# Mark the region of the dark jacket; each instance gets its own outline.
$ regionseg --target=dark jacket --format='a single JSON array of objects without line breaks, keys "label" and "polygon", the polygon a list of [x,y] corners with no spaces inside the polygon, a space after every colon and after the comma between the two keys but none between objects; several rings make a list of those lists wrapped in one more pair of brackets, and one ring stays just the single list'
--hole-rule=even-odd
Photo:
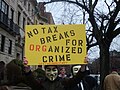
[{"label": "dark jacket", "polygon": [[94,90],[92,89],[98,86],[97,79],[93,77],[88,75],[89,76],[86,76],[83,80],[86,82],[89,89],[86,90]]},{"label": "dark jacket", "polygon": [[[69,87],[64,90],[82,90],[81,84],[79,84],[81,83],[77,84],[73,87]],[[83,86],[84,90],[89,90],[89,88],[88,84],[84,81],[83,80],[81,81]]]},{"label": "dark jacket", "polygon": [[75,85],[77,85],[83,78],[84,77],[86,76],[86,71],[84,72],[79,71],[75,77],[67,79],[62,79],[58,78],[54,81],[51,81],[46,78],[47,79],[38,82],[36,79],[35,81],[35,79],[31,72],[27,73],[26,75],[27,83],[25,83],[29,85],[27,86],[29,86],[33,89],[31,90],[66,90],[64,89],[69,87],[70,88],[75,87]]},{"label": "dark jacket", "polygon": [[81,81],[84,89],[85,90],[93,90],[94,87],[97,86],[97,80],[94,78],[90,76],[85,76],[80,82],[73,87],[67,87],[66,90],[82,90],[81,83],[80,85]]}]

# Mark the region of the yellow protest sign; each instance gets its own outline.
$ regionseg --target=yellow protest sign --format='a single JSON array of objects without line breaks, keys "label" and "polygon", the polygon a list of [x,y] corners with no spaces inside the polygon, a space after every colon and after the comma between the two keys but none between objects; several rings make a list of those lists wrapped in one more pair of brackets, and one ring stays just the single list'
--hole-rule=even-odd
[{"label": "yellow protest sign", "polygon": [[84,59],[86,55],[86,38],[85,29],[85,25],[81,24],[79,25],[28,25],[26,26],[25,37],[25,55],[28,61],[28,65],[60,65],[77,64],[84,64]]}]

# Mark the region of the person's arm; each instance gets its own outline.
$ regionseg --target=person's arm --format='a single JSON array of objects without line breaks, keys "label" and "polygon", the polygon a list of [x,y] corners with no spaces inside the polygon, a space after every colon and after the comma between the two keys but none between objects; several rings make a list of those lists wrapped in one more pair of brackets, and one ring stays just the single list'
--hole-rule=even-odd
[{"label": "person's arm", "polygon": [[34,90],[41,90],[43,88],[41,82],[38,82],[35,78],[31,70],[29,65],[27,65],[28,63],[27,64],[27,59],[25,57],[23,61],[24,67],[25,79],[25,83],[29,86]]},{"label": "person's arm", "polygon": [[71,78],[62,80],[62,84],[66,87],[73,87],[79,83],[88,73],[86,70],[86,65],[82,65],[81,68],[76,75],[76,76]]},{"label": "person's arm", "polygon": [[79,82],[81,82],[82,79],[87,75],[88,75],[89,71],[88,73],[88,70],[86,70],[86,65],[88,62],[88,57],[85,57],[84,62],[86,64],[82,65],[81,66],[81,67],[77,74],[75,74],[77,75],[71,78],[62,80],[62,84],[66,87],[70,87],[68,88],[76,86]]}]

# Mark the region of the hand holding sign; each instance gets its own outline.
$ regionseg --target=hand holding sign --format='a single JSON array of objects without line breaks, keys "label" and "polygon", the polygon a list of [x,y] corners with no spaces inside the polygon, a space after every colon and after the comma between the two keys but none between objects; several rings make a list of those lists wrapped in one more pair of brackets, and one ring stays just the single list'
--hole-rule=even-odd
[{"label": "hand holding sign", "polygon": [[27,73],[31,70],[29,65],[27,65],[28,63],[28,61],[25,56],[23,59],[24,69],[24,71]]},{"label": "hand holding sign", "polygon": [[89,60],[87,56],[86,56],[84,60],[84,64],[85,63],[87,63],[85,64],[81,65],[81,70],[82,72],[86,71],[86,65],[88,63],[88,59]]},{"label": "hand holding sign", "polygon": [[89,61],[89,59],[87,55],[84,60],[84,63],[86,63],[86,65]]}]

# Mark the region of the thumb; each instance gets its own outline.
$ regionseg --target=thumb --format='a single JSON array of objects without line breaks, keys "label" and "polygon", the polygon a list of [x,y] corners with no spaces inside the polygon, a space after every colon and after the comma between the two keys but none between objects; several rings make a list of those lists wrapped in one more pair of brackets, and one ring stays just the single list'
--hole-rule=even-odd
[{"label": "thumb", "polygon": [[26,57],[25,57],[23,58],[24,70],[26,73],[30,71],[30,66],[26,64],[28,64],[28,61]]},{"label": "thumb", "polygon": [[28,61],[26,57],[24,57],[23,60],[23,64],[26,65],[28,64]]}]

